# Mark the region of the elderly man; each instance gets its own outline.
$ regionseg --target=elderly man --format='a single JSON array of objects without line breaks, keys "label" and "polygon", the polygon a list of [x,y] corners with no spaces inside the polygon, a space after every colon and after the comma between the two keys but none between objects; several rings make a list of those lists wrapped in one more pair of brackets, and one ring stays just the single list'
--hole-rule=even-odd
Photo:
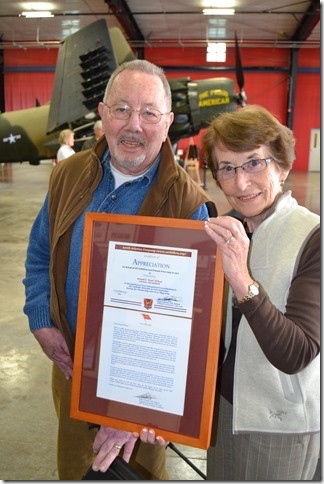
[{"label": "elderly man", "polygon": [[53,362],[53,397],[59,421],[58,448],[58,467],[60,480],[79,480],[92,463],[94,469],[106,470],[123,445],[123,458],[130,461],[146,479],[168,479],[165,468],[165,450],[163,446],[147,444],[134,438],[130,432],[119,431],[102,426],[96,435],[96,429],[89,431],[87,423],[69,418],[69,412],[74,343],[76,329],[82,241],[85,211],[207,220],[208,213],[205,203],[209,200],[205,193],[175,161],[168,137],[168,131],[174,116],[171,110],[171,94],[168,81],[160,68],[146,61],[136,60],[120,65],[109,79],[103,100],[98,107],[105,136],[98,141],[92,150],[82,151],[65,160],[56,167],[51,176],[48,195],[32,227],[26,262],[26,302],[24,310],[29,319],[30,329],[46,354]]}]

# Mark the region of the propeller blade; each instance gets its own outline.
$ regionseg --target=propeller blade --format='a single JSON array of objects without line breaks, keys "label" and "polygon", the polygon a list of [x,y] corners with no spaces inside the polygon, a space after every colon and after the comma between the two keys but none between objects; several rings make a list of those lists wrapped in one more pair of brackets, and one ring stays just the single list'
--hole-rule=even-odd
[{"label": "propeller blade", "polygon": [[238,42],[237,34],[235,31],[235,54],[236,70],[236,74],[238,86],[242,89],[244,88],[244,77],[239,47]]},{"label": "propeller blade", "polygon": [[235,31],[235,52],[236,72],[236,76],[238,85],[240,89],[239,98],[239,102],[241,106],[245,106],[246,96],[244,89],[244,76],[241,59],[240,51],[238,43],[237,33]]}]

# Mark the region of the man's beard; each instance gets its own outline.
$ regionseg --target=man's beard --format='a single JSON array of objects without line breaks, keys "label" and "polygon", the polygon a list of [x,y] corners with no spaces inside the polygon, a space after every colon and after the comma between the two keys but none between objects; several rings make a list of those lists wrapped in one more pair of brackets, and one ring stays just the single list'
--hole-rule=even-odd
[{"label": "man's beard", "polygon": [[119,165],[125,168],[129,168],[136,167],[140,165],[144,162],[145,158],[145,154],[143,154],[137,157],[130,160],[125,156],[122,156],[117,153],[115,157],[115,159]]}]

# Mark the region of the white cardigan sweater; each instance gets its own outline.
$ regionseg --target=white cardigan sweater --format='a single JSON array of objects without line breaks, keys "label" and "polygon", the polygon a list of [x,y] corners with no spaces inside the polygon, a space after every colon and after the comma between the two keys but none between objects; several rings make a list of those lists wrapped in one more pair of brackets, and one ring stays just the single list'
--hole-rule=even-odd
[{"label": "white cardigan sweater", "polygon": [[[305,369],[293,375],[285,374],[274,367],[265,357],[244,315],[240,322],[237,338],[233,396],[233,432],[289,433],[306,433],[320,431],[320,354]],[[298,265],[300,255],[306,242],[319,224],[319,216],[298,205],[289,190],[280,198],[274,212],[257,227],[252,237],[249,263],[252,277],[262,285],[274,305],[284,314],[291,282]],[[232,292],[230,288],[228,302],[225,337],[225,345],[228,349],[231,338],[232,316]]]}]

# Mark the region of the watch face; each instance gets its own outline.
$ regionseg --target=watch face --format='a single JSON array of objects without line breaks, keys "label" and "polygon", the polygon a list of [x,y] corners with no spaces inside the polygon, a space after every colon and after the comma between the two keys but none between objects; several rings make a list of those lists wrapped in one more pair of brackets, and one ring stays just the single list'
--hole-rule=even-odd
[{"label": "watch face", "polygon": [[250,291],[253,295],[257,295],[259,294],[259,290],[257,286],[254,284],[252,284],[249,289],[250,289]]}]

